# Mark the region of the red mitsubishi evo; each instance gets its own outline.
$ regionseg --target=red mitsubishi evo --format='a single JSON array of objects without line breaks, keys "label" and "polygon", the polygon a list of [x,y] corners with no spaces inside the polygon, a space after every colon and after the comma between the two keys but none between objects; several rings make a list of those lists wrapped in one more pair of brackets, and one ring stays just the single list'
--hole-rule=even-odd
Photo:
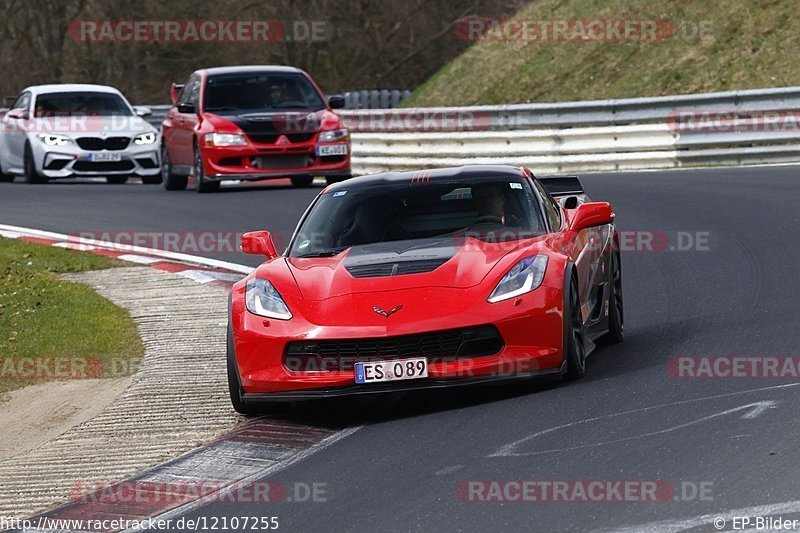
[{"label": "red mitsubishi evo", "polygon": [[203,69],[192,73],[183,85],[172,85],[173,104],[164,121],[161,150],[162,180],[167,190],[181,190],[186,188],[189,175],[194,175],[198,192],[218,191],[221,180],[259,180],[289,177],[295,187],[309,186],[315,176],[325,176],[329,184],[351,177],[349,131],[343,127],[340,117],[331,109],[344,107],[344,97],[334,96],[327,100],[310,76],[300,69],[283,66],[234,66]]}]

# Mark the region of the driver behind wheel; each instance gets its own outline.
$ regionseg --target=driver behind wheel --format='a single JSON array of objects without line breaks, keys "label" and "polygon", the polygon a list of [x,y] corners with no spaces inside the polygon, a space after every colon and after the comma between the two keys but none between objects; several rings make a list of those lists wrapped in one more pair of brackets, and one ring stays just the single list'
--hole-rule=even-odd
[{"label": "driver behind wheel", "polygon": [[493,223],[505,225],[505,214],[504,210],[505,202],[505,196],[501,188],[494,184],[486,184],[476,185],[472,187],[472,196],[474,204],[478,212],[478,216],[476,223]]}]

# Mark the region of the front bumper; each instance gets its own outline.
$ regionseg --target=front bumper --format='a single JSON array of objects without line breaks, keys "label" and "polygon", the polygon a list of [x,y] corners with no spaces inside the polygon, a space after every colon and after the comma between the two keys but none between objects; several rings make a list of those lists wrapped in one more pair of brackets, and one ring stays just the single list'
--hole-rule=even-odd
[{"label": "front bumper", "polygon": [[[561,290],[545,287],[519,298],[490,305],[482,294],[474,305],[467,305],[471,297],[458,289],[442,289],[437,298],[444,302],[449,298],[466,300],[459,313],[444,312],[439,316],[389,326],[323,326],[305,321],[300,312],[290,321],[270,320],[251,314],[244,309],[244,303],[234,288],[231,310],[234,354],[239,372],[245,400],[262,400],[333,396],[419,389],[502,381],[527,377],[553,375],[561,372],[564,359],[562,352],[563,336],[563,301]],[[326,371],[298,371],[288,368],[284,360],[287,343],[295,341],[307,342],[325,340],[374,339],[436,332],[458,328],[478,327],[490,324],[498,329],[503,342],[501,350],[493,355],[439,359],[432,353],[421,353],[416,355],[429,357],[428,378],[384,383],[355,384],[355,372],[350,368],[336,368]],[[407,356],[383,359],[402,359]]]},{"label": "front bumper", "polygon": [[253,143],[243,146],[213,147],[205,146],[201,149],[206,180],[212,181],[231,180],[260,180],[296,176],[349,176],[351,172],[350,147],[348,143],[347,154],[335,156],[316,156],[316,142],[289,144],[282,148],[275,145],[261,145]]},{"label": "front bumper", "polygon": [[[39,142],[39,146],[34,149],[34,155],[37,168],[41,174],[49,178],[92,177],[121,175],[132,176],[155,176],[160,174],[160,162],[157,142],[149,145],[135,145],[131,142],[127,148],[120,150],[95,152],[82,149],[74,143],[64,147],[52,147],[46,146]],[[98,162],[90,161],[90,154],[103,152],[119,154],[120,161],[106,162]]]}]

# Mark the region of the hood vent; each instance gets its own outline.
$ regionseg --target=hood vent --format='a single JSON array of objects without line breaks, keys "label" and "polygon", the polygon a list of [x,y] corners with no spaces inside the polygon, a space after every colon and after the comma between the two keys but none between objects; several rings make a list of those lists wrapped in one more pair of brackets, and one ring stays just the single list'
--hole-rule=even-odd
[{"label": "hood vent", "polygon": [[431,272],[445,263],[449,257],[424,260],[380,263],[376,264],[350,265],[346,267],[349,273],[355,278],[387,277],[392,276],[423,273]]}]

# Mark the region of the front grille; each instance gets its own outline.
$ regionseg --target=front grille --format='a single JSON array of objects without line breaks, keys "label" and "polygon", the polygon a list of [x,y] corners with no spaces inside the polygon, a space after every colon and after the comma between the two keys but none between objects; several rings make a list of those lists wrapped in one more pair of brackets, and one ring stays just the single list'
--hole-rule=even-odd
[{"label": "front grille", "polygon": [[93,162],[86,160],[78,160],[73,165],[73,170],[80,172],[97,172],[120,171],[126,171],[131,170],[135,167],[131,160],[116,162]]},{"label": "front grille", "polygon": [[[260,144],[272,144],[276,142],[281,134],[279,133],[269,133],[267,134],[248,134],[248,136],[252,142]],[[316,135],[315,131],[310,133],[302,133],[282,134],[292,143],[301,143],[310,141]]]},{"label": "front grille", "polygon": [[436,258],[436,259],[413,261],[397,262],[351,266],[346,267],[349,273],[355,278],[387,277],[392,276],[430,272],[444,264],[450,258]]},{"label": "front grille", "polygon": [[252,158],[252,166],[261,169],[282,169],[303,168],[309,166],[311,160],[309,154],[277,154],[266,156],[257,156]]},{"label": "front grille", "polygon": [[496,354],[504,347],[504,342],[498,330],[493,325],[480,326],[394,337],[354,339],[295,341],[287,343],[283,361],[286,368],[297,372],[352,370],[355,363],[360,362],[411,357],[427,357],[431,363],[468,358],[487,356]]},{"label": "front grille", "polygon": [[128,147],[130,141],[130,137],[109,137],[104,139],[97,137],[82,137],[75,140],[81,149],[91,151],[98,151],[103,150],[116,151],[123,150]]}]

